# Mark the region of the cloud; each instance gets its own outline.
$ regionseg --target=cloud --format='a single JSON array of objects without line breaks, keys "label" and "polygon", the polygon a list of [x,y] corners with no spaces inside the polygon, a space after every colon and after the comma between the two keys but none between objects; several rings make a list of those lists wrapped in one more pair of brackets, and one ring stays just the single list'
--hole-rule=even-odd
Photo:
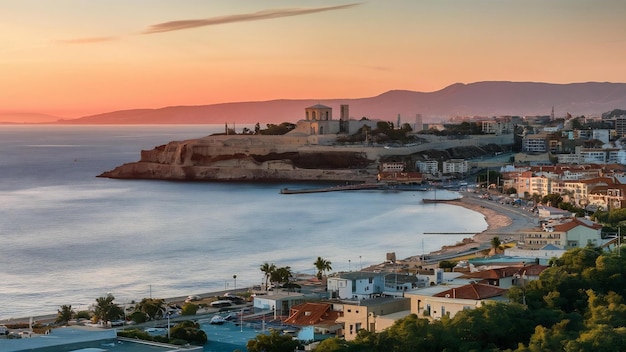
[{"label": "cloud", "polygon": [[171,21],[152,25],[142,32],[144,34],[150,34],[166,32],[208,26],[225,24],[239,22],[263,20],[277,18],[303,15],[327,11],[345,9],[359,5],[358,3],[328,7],[308,8],[274,9],[261,11],[253,13],[214,17],[202,19]]},{"label": "cloud", "polygon": [[114,41],[118,40],[120,38],[116,37],[109,36],[107,37],[89,37],[72,39],[64,40],[59,40],[58,42],[66,44],[83,44],[96,43]]}]

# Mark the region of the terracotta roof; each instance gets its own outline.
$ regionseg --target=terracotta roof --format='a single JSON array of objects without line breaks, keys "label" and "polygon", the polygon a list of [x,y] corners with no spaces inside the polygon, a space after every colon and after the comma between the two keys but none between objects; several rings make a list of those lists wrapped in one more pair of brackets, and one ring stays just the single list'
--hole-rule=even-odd
[{"label": "terracotta roof", "polygon": [[537,264],[531,264],[517,269],[519,269],[517,273],[515,273],[521,276],[523,275],[530,276],[539,276],[542,272],[548,268],[548,266],[541,265]]},{"label": "terracotta roof", "polygon": [[510,277],[517,273],[519,266],[511,267],[497,268],[469,273],[462,276],[465,278],[490,279],[498,279],[506,277]]},{"label": "terracotta roof", "polygon": [[302,326],[323,325],[334,324],[337,319],[340,315],[340,312],[331,310],[331,305],[327,303],[313,303],[309,302],[293,306],[290,310],[290,316],[285,321],[285,323]]},{"label": "terracotta roof", "polygon": [[553,226],[555,232],[567,232],[576,227],[580,226],[584,226],[595,230],[603,228],[601,227],[603,226],[597,223],[592,223],[590,224],[583,221],[577,218],[572,218],[572,220],[568,222],[561,224]]},{"label": "terracotta roof", "polygon": [[465,299],[480,300],[495,297],[501,296],[507,292],[507,290],[494,286],[482,284],[470,284],[444,291],[432,296],[437,297],[442,297],[458,299]]}]

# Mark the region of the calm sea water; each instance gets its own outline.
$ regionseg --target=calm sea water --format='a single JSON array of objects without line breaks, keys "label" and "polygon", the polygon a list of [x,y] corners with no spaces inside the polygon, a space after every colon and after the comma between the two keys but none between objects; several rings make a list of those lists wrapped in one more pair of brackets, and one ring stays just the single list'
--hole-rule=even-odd
[{"label": "calm sea water", "polygon": [[86,309],[99,297],[111,292],[122,303],[149,297],[166,298],[260,284],[264,278],[259,266],[265,262],[291,267],[296,272],[315,273],[313,263],[318,255],[332,262],[333,271],[346,271],[385,261],[386,252],[395,252],[399,259],[439,249],[442,245],[454,243],[467,236],[433,236],[423,232],[480,232],[488,226],[480,214],[456,206],[420,204],[422,197],[433,197],[427,192],[363,191],[292,195],[279,195],[280,188],[312,187],[308,185],[201,183],[103,179],[95,176],[123,163],[139,160],[139,152],[171,141],[200,137],[222,130],[222,126],[0,126],[0,319],[55,313],[60,305],[68,304],[77,309]]}]

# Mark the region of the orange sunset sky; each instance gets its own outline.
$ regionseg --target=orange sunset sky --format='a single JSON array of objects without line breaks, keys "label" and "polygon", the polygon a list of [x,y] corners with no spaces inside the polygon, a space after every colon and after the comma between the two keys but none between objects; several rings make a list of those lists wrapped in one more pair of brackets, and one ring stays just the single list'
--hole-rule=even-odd
[{"label": "orange sunset sky", "polygon": [[70,118],[125,109],[280,99],[320,99],[369,97],[394,89],[432,92],[456,82],[467,83],[492,80],[562,83],[585,82],[626,82],[626,0],[408,0],[362,1],[154,0],[0,0],[0,114],[38,113]]}]

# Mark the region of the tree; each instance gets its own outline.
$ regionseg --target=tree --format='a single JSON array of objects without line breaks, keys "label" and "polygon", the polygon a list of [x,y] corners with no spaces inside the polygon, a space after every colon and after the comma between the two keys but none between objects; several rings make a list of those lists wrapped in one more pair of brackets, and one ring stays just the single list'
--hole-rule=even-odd
[{"label": "tree", "polygon": [[494,254],[497,254],[497,252],[500,248],[502,244],[500,238],[496,236],[497,237],[493,237],[490,242]]},{"label": "tree", "polygon": [[316,352],[337,352],[342,351],[346,349],[346,341],[342,339],[336,337],[333,337],[322,340],[319,344],[314,350]]},{"label": "tree", "polygon": [[182,308],[181,316],[182,315],[194,315],[196,314],[199,307],[198,306],[198,305],[191,303],[185,303]]},{"label": "tree", "polygon": [[145,314],[148,320],[160,319],[164,316],[165,310],[165,303],[163,299],[144,298],[143,300],[136,305],[135,310],[136,311],[140,312]]},{"label": "tree", "polygon": [[454,261],[444,260],[440,262],[439,263],[438,267],[445,270],[448,269],[453,269],[457,264],[458,263]]},{"label": "tree", "polygon": [[542,203],[548,205],[552,207],[558,208],[560,203],[564,200],[563,199],[560,194],[554,193],[553,194],[549,194],[543,197],[542,199]]},{"label": "tree", "polygon": [[113,302],[115,298],[110,292],[107,296],[100,297],[96,299],[96,304],[94,308],[94,317],[99,320],[104,322],[105,324],[112,320],[118,319],[124,316],[123,310],[117,304]]},{"label": "tree", "polygon": [[276,267],[274,263],[270,264],[266,262],[260,266],[260,270],[264,273],[265,289],[267,292],[268,288],[268,282],[271,276],[276,269]]},{"label": "tree", "polygon": [[277,283],[287,285],[292,277],[293,277],[293,274],[290,267],[286,266],[287,267],[281,267],[276,269],[271,275],[270,280]]},{"label": "tree", "polygon": [[314,265],[318,271],[317,274],[317,278],[321,280],[324,272],[332,270],[331,262],[320,257],[318,257],[316,261],[315,260]]},{"label": "tree", "polygon": [[292,337],[285,335],[281,335],[277,330],[273,330],[268,334],[258,334],[255,339],[249,340],[246,346],[248,351],[249,352],[293,352],[301,343],[297,340],[293,340]]},{"label": "tree", "polygon": [[72,319],[74,314],[71,308],[71,305],[62,305],[58,311],[57,317],[55,321],[57,323],[66,324]]},{"label": "tree", "polygon": [[204,345],[208,339],[206,334],[201,328],[199,324],[192,321],[184,321],[171,328],[170,335],[171,338],[184,340],[192,344],[199,345]]}]

